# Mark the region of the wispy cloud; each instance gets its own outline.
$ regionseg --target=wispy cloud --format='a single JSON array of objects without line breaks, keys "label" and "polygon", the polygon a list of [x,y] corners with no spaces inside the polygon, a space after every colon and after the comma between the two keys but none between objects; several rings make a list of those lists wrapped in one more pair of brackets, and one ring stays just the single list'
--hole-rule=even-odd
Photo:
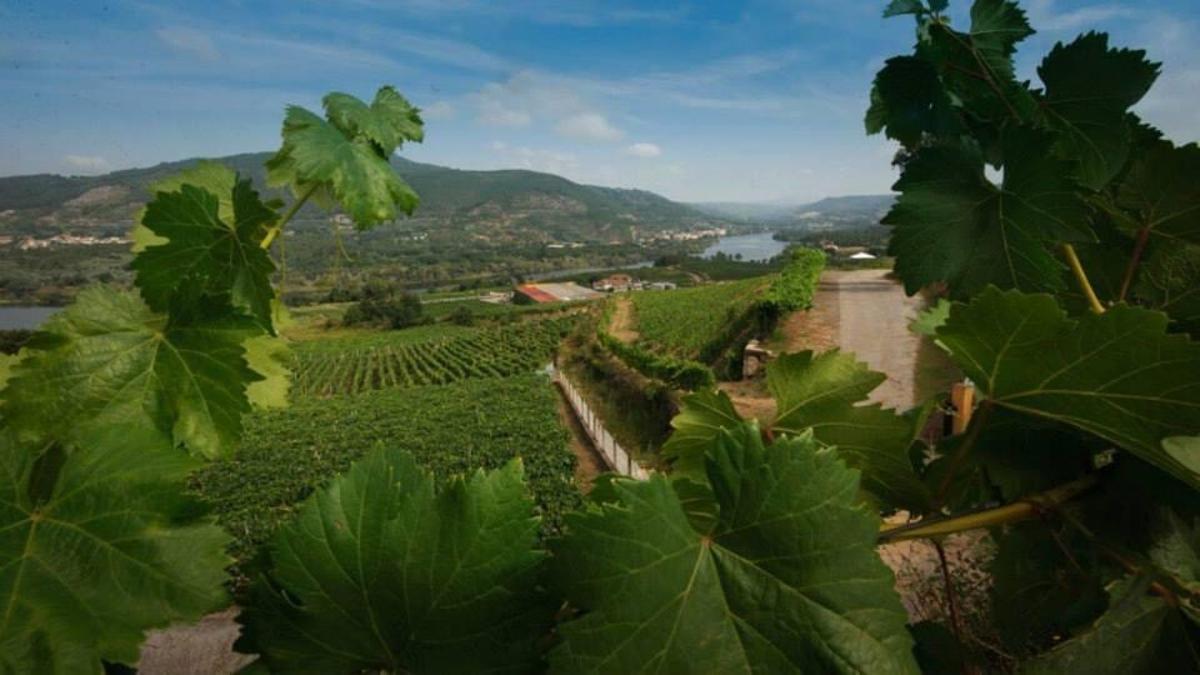
[{"label": "wispy cloud", "polygon": [[489,147],[492,152],[500,158],[503,165],[505,166],[570,176],[578,172],[580,165],[578,159],[572,153],[521,146],[514,146],[502,141],[494,141]]},{"label": "wispy cloud", "polygon": [[568,116],[559,121],[555,128],[556,133],[565,137],[590,142],[607,142],[621,140],[624,136],[624,132],[612,125],[604,115],[594,112],[585,112]]},{"label": "wispy cloud", "polygon": [[643,142],[639,142],[630,145],[624,149],[625,154],[634,157],[647,159],[661,157],[662,151],[660,147],[653,143]]},{"label": "wispy cloud", "polygon": [[71,169],[87,173],[97,173],[107,170],[110,166],[109,162],[103,157],[94,155],[81,155],[69,154],[64,157],[64,161]]},{"label": "wispy cloud", "polygon": [[648,8],[638,3],[614,2],[610,0],[509,0],[502,2],[491,0],[350,0],[357,6],[390,12],[402,12],[417,16],[454,16],[476,19],[493,20],[497,19],[516,20],[552,25],[583,27],[640,23],[672,23],[687,17],[690,9],[683,3],[672,7]]},{"label": "wispy cloud", "polygon": [[208,61],[214,61],[219,58],[220,54],[209,35],[198,30],[182,27],[168,27],[156,30],[155,35],[169,47],[176,51]]},{"label": "wispy cloud", "polygon": [[1057,0],[1030,0],[1027,5],[1027,9],[1031,23],[1040,31],[1071,31],[1094,26],[1102,22],[1118,18],[1130,18],[1138,16],[1138,12],[1132,7],[1111,3],[1075,7],[1068,9],[1059,7]]}]

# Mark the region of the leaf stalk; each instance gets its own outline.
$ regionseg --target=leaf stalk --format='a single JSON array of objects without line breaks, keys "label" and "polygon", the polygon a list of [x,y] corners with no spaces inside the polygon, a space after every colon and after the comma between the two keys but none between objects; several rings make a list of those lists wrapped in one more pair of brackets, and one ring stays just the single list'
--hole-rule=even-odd
[{"label": "leaf stalk", "polygon": [[1065,242],[1062,246],[1062,251],[1080,288],[1086,297],[1093,314],[1103,314],[1105,309],[1095,292],[1073,246]]},{"label": "leaf stalk", "polygon": [[1118,301],[1124,301],[1127,296],[1149,241],[1150,231],[1150,227],[1143,227],[1138,232],[1134,250],[1133,251],[1128,265],[1126,269],[1118,297]]},{"label": "leaf stalk", "polygon": [[269,249],[274,241],[282,231],[283,227],[292,219],[304,204],[316,191],[318,184],[313,184],[293,203],[280,219],[267,233],[260,245],[263,250]]}]

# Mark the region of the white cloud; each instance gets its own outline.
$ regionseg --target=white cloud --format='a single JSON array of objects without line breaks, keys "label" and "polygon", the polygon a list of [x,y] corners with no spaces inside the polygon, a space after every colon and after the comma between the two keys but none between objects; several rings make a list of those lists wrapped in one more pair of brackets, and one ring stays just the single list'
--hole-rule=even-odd
[{"label": "white cloud", "polygon": [[104,157],[98,156],[77,155],[69,154],[64,157],[65,163],[74,169],[88,173],[100,172],[109,167],[109,163]]},{"label": "white cloud", "polygon": [[219,59],[220,54],[209,36],[203,32],[188,28],[172,27],[155,30],[155,34],[160,40],[171,48],[182,53],[208,61]]},{"label": "white cloud", "polygon": [[625,150],[625,154],[635,157],[642,158],[655,158],[661,156],[662,152],[661,148],[656,144],[644,142],[639,142],[630,145]]},{"label": "white cloud", "polygon": [[612,125],[603,114],[592,112],[583,112],[568,116],[559,121],[555,128],[556,133],[566,137],[585,141],[598,142],[616,141],[624,137],[624,133]]},{"label": "white cloud", "polygon": [[1041,31],[1071,31],[1093,26],[1098,23],[1115,18],[1130,18],[1136,16],[1136,12],[1131,8],[1113,4],[1094,5],[1061,10],[1056,7],[1056,0],[1033,0],[1027,5],[1032,25]]},{"label": "white cloud", "polygon": [[512,146],[502,141],[494,141],[489,146],[491,150],[502,158],[503,163],[507,166],[561,175],[568,175],[578,172],[580,165],[576,157],[571,153],[520,146]]},{"label": "white cloud", "polygon": [[423,119],[427,121],[434,120],[446,120],[454,118],[457,112],[454,106],[447,101],[437,101],[422,108],[421,113]]}]

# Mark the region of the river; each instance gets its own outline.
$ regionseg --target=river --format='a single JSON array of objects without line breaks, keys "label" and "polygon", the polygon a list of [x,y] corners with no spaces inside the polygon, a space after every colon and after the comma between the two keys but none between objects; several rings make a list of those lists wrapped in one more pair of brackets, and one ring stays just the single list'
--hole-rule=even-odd
[{"label": "river", "polygon": [[711,258],[720,252],[732,256],[740,254],[743,261],[766,261],[782,252],[787,246],[787,242],[775,241],[773,231],[753,234],[721,237],[718,241],[708,247],[702,254],[702,258]]},{"label": "river", "polygon": [[0,306],[0,330],[29,329],[35,328],[51,315],[63,308],[53,307],[11,306]]}]

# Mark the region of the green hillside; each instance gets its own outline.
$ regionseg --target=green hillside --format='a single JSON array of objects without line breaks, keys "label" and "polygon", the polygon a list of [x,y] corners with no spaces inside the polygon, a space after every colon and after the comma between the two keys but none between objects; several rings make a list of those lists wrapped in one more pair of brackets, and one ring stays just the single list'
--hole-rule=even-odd
[{"label": "green hillside", "polygon": [[[650,192],[582,185],[555,175],[523,170],[469,171],[418,163],[396,157],[392,162],[399,174],[421,195],[422,201],[414,218],[404,222],[405,229],[428,229],[431,236],[473,237],[495,242],[629,242],[633,236],[667,230],[681,230],[710,224],[715,218]],[[43,236],[64,232],[75,234],[116,234],[127,230],[133,216],[148,197],[149,185],[198,161],[192,159],[94,176],[31,175],[0,178],[0,233]],[[267,193],[263,166],[267,153],[250,153],[216,159],[253,179]],[[327,223],[327,218],[315,207],[305,207],[299,219]]]}]

